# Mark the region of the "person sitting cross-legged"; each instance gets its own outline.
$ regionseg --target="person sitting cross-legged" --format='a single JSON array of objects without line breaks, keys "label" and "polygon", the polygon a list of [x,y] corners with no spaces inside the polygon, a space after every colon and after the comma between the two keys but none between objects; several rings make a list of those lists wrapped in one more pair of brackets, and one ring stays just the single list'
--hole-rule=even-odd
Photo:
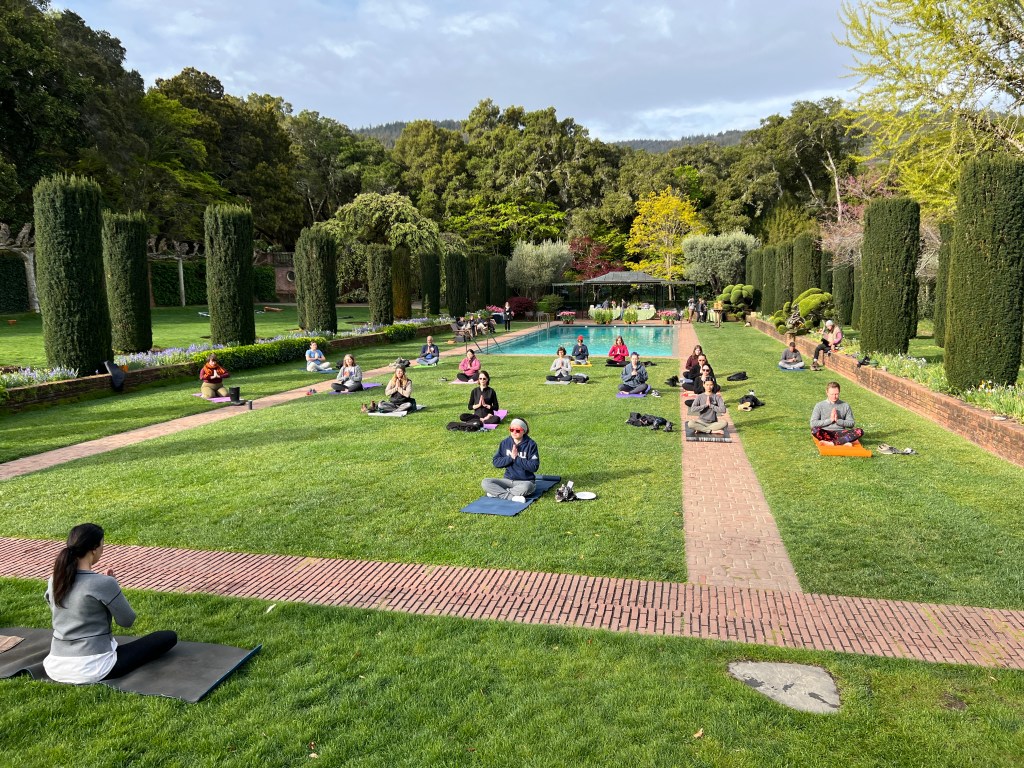
[{"label": "person sitting cross-legged", "polygon": [[631,394],[646,394],[651,388],[647,382],[648,376],[645,365],[640,361],[638,352],[634,351],[630,357],[630,362],[624,366],[621,376],[622,382],[619,387],[619,391]]},{"label": "person sitting cross-legged", "polygon": [[780,361],[778,365],[780,369],[787,370],[796,370],[804,368],[804,363],[801,353],[796,349],[796,340],[791,340],[786,348],[783,352]]},{"label": "person sitting cross-legged", "polygon": [[336,392],[354,392],[363,390],[362,381],[362,372],[360,366],[356,364],[353,355],[347,353],[344,357],[342,366],[340,367],[335,381],[331,383],[332,389]]},{"label": "person sitting cross-legged", "polygon": [[572,378],[572,360],[567,356],[565,348],[560,346],[557,350],[557,354],[550,367],[551,373],[546,376],[547,381],[556,382],[569,382]]},{"label": "person sitting cross-legged", "polygon": [[621,367],[625,366],[629,353],[628,349],[621,335],[616,337],[615,342],[610,349],[606,363],[607,366],[617,367]]},{"label": "person sitting cross-legged", "polygon": [[457,379],[462,382],[477,381],[479,376],[480,362],[477,358],[473,349],[468,349],[464,358],[459,364],[459,371],[456,375]]},{"label": "person sitting cross-legged", "polygon": [[510,435],[501,442],[492,460],[493,467],[504,470],[503,478],[487,478],[482,481],[482,487],[489,497],[501,498],[520,503],[525,503],[525,497],[534,492],[536,485],[535,480],[540,461],[537,444],[528,434],[529,428],[524,419],[516,418],[511,421],[509,429]]},{"label": "person sitting cross-legged", "polygon": [[434,342],[432,336],[428,335],[426,338],[426,342],[421,349],[421,353],[416,362],[420,365],[433,365],[438,363],[440,354],[438,346]]},{"label": "person sitting cross-legged", "polygon": [[589,357],[589,350],[584,341],[584,337],[581,335],[577,337],[577,342],[572,351],[571,356],[574,362],[581,365],[588,363]]},{"label": "person sitting cross-legged", "polygon": [[318,348],[318,343],[314,341],[310,343],[309,348],[305,353],[305,358],[307,371],[311,372],[332,370],[331,362],[327,361],[323,351]]},{"label": "person sitting cross-legged", "polygon": [[715,383],[711,378],[703,381],[703,392],[695,397],[687,412],[693,417],[687,420],[687,426],[695,432],[715,434],[719,435],[723,434],[727,424],[721,417],[728,411],[720,394],[714,391]]},{"label": "person sitting cross-legged", "polygon": [[490,374],[485,370],[479,370],[478,386],[474,388],[469,398],[468,407],[471,412],[460,415],[460,421],[468,423],[476,423],[479,429],[484,424],[496,424],[501,420],[495,413],[499,408],[498,398],[495,391],[490,385]]},{"label": "person sitting cross-legged", "polygon": [[815,405],[810,420],[812,436],[817,440],[838,445],[850,443],[860,439],[864,433],[862,429],[856,428],[852,409],[849,404],[840,399],[840,383],[833,381],[826,386],[826,399]]},{"label": "person sitting cross-legged", "polygon": [[206,362],[200,370],[199,377],[201,384],[201,394],[203,398],[208,399],[219,397],[227,397],[229,393],[223,382],[231,375],[221,366],[215,353],[211,353],[208,357]]}]

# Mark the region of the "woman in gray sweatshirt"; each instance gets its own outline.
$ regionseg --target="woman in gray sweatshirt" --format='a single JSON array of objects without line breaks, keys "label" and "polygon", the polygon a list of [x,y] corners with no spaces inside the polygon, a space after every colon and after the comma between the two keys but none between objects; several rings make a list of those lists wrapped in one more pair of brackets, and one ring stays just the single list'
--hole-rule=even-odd
[{"label": "woman in gray sweatshirt", "polygon": [[124,595],[111,569],[102,574],[92,570],[103,554],[103,528],[87,522],[74,527],[69,534],[66,545],[57,556],[45,595],[52,612],[53,636],[50,653],[44,661],[44,669],[52,680],[69,683],[93,683],[101,680],[120,677],[165,653],[177,643],[177,635],[171,631],[158,631],[119,646],[111,634],[111,618],[124,627],[130,627],[137,617]]}]

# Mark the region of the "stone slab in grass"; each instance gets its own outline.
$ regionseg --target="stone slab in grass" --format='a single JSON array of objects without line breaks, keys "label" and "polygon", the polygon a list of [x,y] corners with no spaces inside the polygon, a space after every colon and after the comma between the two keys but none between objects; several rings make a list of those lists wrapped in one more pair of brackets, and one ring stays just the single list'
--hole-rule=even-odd
[{"label": "stone slab in grass", "polygon": [[732,676],[766,696],[786,706],[801,711],[820,714],[832,714],[838,712],[841,704],[839,694],[831,674],[819,667],[789,663],[745,662],[732,662],[728,668]]}]

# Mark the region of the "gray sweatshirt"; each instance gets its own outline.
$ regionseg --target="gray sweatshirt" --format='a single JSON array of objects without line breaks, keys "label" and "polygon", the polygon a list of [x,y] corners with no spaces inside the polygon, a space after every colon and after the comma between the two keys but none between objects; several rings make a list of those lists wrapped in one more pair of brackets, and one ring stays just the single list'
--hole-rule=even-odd
[{"label": "gray sweatshirt", "polygon": [[[824,428],[831,431],[853,428],[855,424],[851,407],[845,401],[839,400],[834,404],[827,400],[815,404],[810,420],[810,428]],[[837,420],[833,423],[831,419],[831,413],[834,407],[837,413]]]},{"label": "gray sweatshirt", "polygon": [[129,627],[135,622],[136,616],[115,578],[90,571],[79,570],[73,586],[63,600],[63,606],[55,605],[52,596],[52,577],[48,582],[45,597],[51,608],[53,631],[51,655],[64,657],[89,656],[110,652],[112,640],[111,617],[122,627]]},{"label": "gray sweatshirt", "polygon": [[719,416],[724,415],[727,410],[723,399],[720,394],[713,393],[713,394],[702,393],[695,398],[688,411],[691,414],[695,415],[701,421],[708,424],[713,424],[719,421]]}]

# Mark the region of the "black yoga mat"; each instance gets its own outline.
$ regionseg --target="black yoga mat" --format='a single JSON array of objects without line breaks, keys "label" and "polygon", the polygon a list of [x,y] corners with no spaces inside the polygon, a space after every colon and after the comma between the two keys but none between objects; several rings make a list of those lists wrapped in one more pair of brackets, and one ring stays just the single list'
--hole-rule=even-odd
[{"label": "black yoga mat", "polygon": [[[221,645],[179,641],[177,645],[162,657],[120,678],[102,681],[103,685],[125,692],[179,699],[196,703],[259,651],[262,645],[250,650]],[[0,627],[0,636],[18,636],[24,638],[22,642],[0,654],[0,680],[27,672],[35,680],[49,680],[43,668],[43,660],[49,654],[52,631],[47,629]],[[114,636],[119,643],[127,643],[135,639],[127,636]]]}]

